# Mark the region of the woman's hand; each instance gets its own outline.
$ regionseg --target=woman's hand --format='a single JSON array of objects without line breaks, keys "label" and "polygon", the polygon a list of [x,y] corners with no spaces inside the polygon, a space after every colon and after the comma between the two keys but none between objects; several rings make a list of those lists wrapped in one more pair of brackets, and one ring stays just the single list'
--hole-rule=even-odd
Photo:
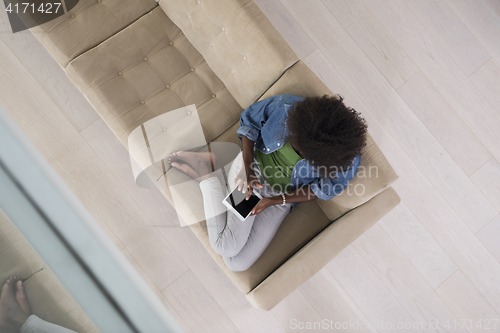
[{"label": "woman's hand", "polygon": [[246,197],[246,201],[250,198],[253,191],[254,187],[261,188],[263,187],[259,182],[253,170],[250,166],[246,166],[241,169],[239,173],[235,178],[233,185],[236,185],[239,181],[238,190],[245,194],[248,187],[248,193]]},{"label": "woman's hand", "polygon": [[255,215],[260,213],[266,209],[267,208],[276,204],[276,202],[271,198],[265,197],[260,200],[260,201],[253,209],[250,215]]}]

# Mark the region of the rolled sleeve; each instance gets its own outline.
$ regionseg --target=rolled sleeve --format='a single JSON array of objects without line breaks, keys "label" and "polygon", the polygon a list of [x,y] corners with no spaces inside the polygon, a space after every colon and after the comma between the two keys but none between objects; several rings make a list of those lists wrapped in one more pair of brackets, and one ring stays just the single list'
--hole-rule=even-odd
[{"label": "rolled sleeve", "polygon": [[241,125],[237,131],[235,131],[239,134],[239,138],[241,139],[241,135],[243,135],[247,137],[249,139],[256,142],[259,135],[259,130],[245,125]]}]

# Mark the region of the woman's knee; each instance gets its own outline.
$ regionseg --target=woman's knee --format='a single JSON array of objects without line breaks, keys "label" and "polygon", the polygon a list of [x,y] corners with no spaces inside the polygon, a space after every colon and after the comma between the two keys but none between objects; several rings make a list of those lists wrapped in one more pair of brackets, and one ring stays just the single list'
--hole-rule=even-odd
[{"label": "woman's knee", "polygon": [[209,242],[213,250],[218,254],[224,257],[231,257],[235,256],[239,253],[241,249],[237,247],[233,244],[232,243],[224,242],[220,239],[218,239],[214,241]]},{"label": "woman's knee", "polygon": [[253,264],[256,261],[244,260],[242,259],[237,257],[223,257],[224,261],[225,262],[227,267],[232,271],[239,272],[248,270]]}]

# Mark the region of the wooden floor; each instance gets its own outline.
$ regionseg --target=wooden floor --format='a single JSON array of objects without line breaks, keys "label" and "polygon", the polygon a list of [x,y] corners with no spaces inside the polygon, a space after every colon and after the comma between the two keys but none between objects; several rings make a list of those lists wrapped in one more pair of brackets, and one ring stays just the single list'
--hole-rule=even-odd
[{"label": "wooden floor", "polygon": [[[0,47],[0,102],[84,204],[188,332],[270,332],[299,331],[298,324],[326,320],[341,323],[367,321],[373,323],[421,323],[426,326],[406,330],[383,327],[347,327],[345,331],[368,332],[500,331],[500,116],[500,1],[492,0],[257,0],[259,4],[304,61],[336,92],[366,117],[370,132],[401,178],[395,186],[403,202],[313,277],[269,313],[253,309],[212,260],[189,229],[179,227],[172,210],[162,196],[134,186],[127,153],[82,95],[76,90],[48,54],[29,33],[10,34],[4,13],[1,20]],[[428,327],[429,322],[439,321],[439,329]]]}]

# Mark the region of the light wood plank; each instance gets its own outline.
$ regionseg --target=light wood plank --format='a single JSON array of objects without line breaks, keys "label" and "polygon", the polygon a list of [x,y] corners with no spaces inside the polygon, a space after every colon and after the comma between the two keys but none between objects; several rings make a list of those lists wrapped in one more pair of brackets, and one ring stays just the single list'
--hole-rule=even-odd
[{"label": "light wood plank", "polygon": [[[498,213],[457,164],[453,160],[449,154],[432,135],[397,93],[380,74],[377,69],[362,52],[356,44],[320,2],[315,1],[307,2],[294,2],[287,0],[286,5],[292,14],[307,25],[305,29],[350,86],[358,92],[360,98],[365,104],[370,106],[377,118],[384,124],[385,130],[398,140],[400,146],[464,220],[468,225],[475,232],[485,225]],[[331,36],[327,40],[326,35]]]},{"label": "light wood plank", "polygon": [[[456,315],[457,319],[457,327],[464,327],[470,332],[483,332],[486,330],[498,331],[500,328],[499,315],[486,300],[461,271],[457,271],[435,291]],[[477,325],[485,325],[486,322],[489,322],[488,329],[484,327],[479,328]],[[456,326],[450,318],[451,328]]]},{"label": "light wood plank", "polygon": [[193,332],[211,332],[220,333],[225,332],[232,333],[238,331],[232,322],[189,269],[173,283],[162,292],[163,294],[176,309],[180,316]]},{"label": "light wood plank", "polygon": [[478,238],[496,259],[500,264],[500,241],[499,243],[500,235],[500,215],[499,215],[476,234]]},{"label": "light wood plank", "polygon": [[492,59],[482,66],[474,73],[470,77],[476,86],[488,100],[491,104],[497,107],[498,112],[500,112],[500,64],[500,60]]},{"label": "light wood plank", "polygon": [[405,203],[402,203],[379,221],[379,225],[389,236],[430,285],[433,290],[455,272],[458,268],[432,236],[408,208]]},{"label": "light wood plank", "polygon": [[299,59],[303,59],[309,54],[317,48],[310,38],[304,31],[300,25],[296,22],[279,0],[254,0],[281,34],[296,53]]},{"label": "light wood plank", "polygon": [[423,74],[419,73],[402,87],[398,89],[400,95],[426,127],[436,138],[450,154],[456,162],[464,171],[469,176],[477,170],[493,156],[467,125],[449,105]]},{"label": "light wood plank", "polygon": [[286,297],[287,302],[282,302],[272,309],[271,312],[284,328],[286,332],[306,331],[311,332],[333,332],[329,325],[322,326],[322,318],[305,298],[299,290],[296,290]]},{"label": "light wood plank", "polygon": [[445,0],[448,4],[476,37],[481,42],[484,47],[496,60],[500,62],[500,41],[498,37],[498,31],[500,31],[500,11],[497,0],[476,0],[472,2],[467,0]]},{"label": "light wood plank", "polygon": [[323,0],[324,5],[328,8],[330,12],[339,22],[392,86],[397,89],[420,71],[417,67],[394,39],[373,15],[362,0]]},{"label": "light wood plank", "polygon": [[[368,319],[367,327],[374,326],[378,332],[389,332],[393,330],[380,324],[389,322],[394,325],[397,323],[414,322],[415,320],[401,305],[394,296],[382,282],[354,248],[349,246],[329,263],[327,267],[330,272],[365,314]],[[424,329],[412,328],[407,332],[424,332]]]},{"label": "light wood plank", "polygon": [[468,76],[483,64],[491,58],[491,56],[471,32],[458,17],[452,9],[448,6],[444,0],[421,0],[417,1],[409,0],[405,0],[406,3],[413,11],[426,28],[430,31],[439,43],[464,72]]},{"label": "light wood plank", "polygon": [[[76,129],[80,131],[100,117],[82,94],[65,75],[63,70],[38,41],[28,30],[14,34],[10,33],[4,33],[0,34],[0,39],[4,41],[7,46],[41,86]],[[0,28],[3,31],[10,31],[10,25],[6,12],[0,9]]]},{"label": "light wood plank", "polygon": [[350,332],[377,332],[374,328],[360,324],[368,321],[364,314],[326,268],[323,269],[303,284],[299,289],[302,294],[314,308],[321,317],[329,321],[329,326],[335,329]]},{"label": "light wood plank", "polygon": [[496,208],[500,211],[500,163],[494,158],[489,161],[475,173],[470,177],[474,182],[483,192],[486,196]]},{"label": "light wood plank", "polygon": [[168,311],[174,318],[179,325],[185,333],[193,332],[191,330],[180,316],[172,305],[151,280],[138,263],[132,256],[126,248],[120,251],[124,256],[134,268],[151,290],[155,293],[159,300],[163,303],[165,307]]},{"label": "light wood plank", "polygon": [[62,114],[62,113],[5,45],[0,40],[0,67],[4,68],[3,74],[0,78],[0,88],[7,103],[31,131],[42,143],[45,148],[51,151],[54,159],[94,209],[133,256],[139,259],[143,268],[159,288],[163,289],[188,269],[163,236],[159,233],[137,205],[129,196],[122,195],[126,191],[108,168],[102,162],[77,131]]},{"label": "light wood plank", "polygon": [[465,122],[495,157],[500,158],[500,145],[496,144],[500,141],[500,112],[490,103],[486,100],[477,88],[458,66],[407,5],[401,1],[396,2],[389,0],[375,0],[366,2],[369,7],[408,54],[433,85],[450,105]]},{"label": "light wood plank", "polygon": [[[353,246],[378,277],[398,300],[419,326],[426,332],[435,332],[440,331],[430,328],[427,322],[442,322],[455,319],[453,314],[438,296],[431,287],[392,241],[385,232],[379,225],[375,225],[353,243]],[[451,331],[462,332],[468,332],[464,329],[455,329]]]},{"label": "light wood plank", "polygon": [[346,98],[346,102],[362,112],[367,119],[369,126],[370,133],[399,176],[401,177],[393,186],[407,206],[429,232],[448,255],[472,282],[477,289],[481,291],[492,305],[496,308],[500,308],[500,265],[493,257],[433,186],[423,173],[416,166],[396,143],[395,139],[390,136],[380,122],[362,102],[355,92],[332,66],[328,64],[321,52],[315,50],[305,61],[329,86],[334,91],[341,91]]}]

